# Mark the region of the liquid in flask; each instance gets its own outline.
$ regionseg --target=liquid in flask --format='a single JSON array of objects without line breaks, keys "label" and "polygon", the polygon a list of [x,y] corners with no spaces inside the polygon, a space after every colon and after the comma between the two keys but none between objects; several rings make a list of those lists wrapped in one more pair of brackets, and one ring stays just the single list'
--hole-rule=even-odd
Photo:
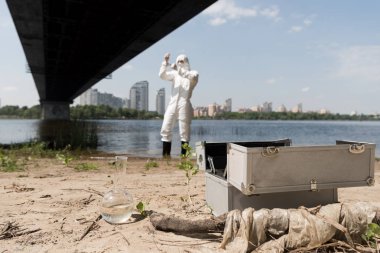
[{"label": "liquid in flask", "polygon": [[101,209],[101,214],[103,219],[109,223],[118,224],[127,222],[131,216],[134,210],[133,199],[132,195],[124,189],[113,189],[106,193],[103,198]]},{"label": "liquid in flask", "polygon": [[132,214],[134,209],[133,200],[133,196],[129,193],[125,187],[120,185],[120,183],[125,181],[123,179],[126,173],[127,161],[128,157],[124,156],[115,156],[115,166],[116,170],[114,176],[114,185],[113,189],[109,191],[104,194],[101,206],[101,212],[102,218],[106,221],[110,223],[117,224],[124,223],[128,221]]}]

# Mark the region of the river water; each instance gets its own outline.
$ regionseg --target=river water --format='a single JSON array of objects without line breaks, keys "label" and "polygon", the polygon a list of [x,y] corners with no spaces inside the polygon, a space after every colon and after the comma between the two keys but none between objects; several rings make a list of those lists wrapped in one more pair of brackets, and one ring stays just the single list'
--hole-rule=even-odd
[{"label": "river water", "polygon": [[[334,145],[336,140],[348,140],[375,143],[379,148],[380,142],[380,122],[352,121],[267,121],[245,120],[193,120],[192,125],[192,138],[190,145],[194,148],[197,141],[218,142],[243,141],[254,141],[275,140],[279,139],[290,138],[293,146],[302,145]],[[98,150],[100,151],[147,156],[160,156],[161,150],[160,130],[162,122],[161,120],[92,120],[90,122],[96,125],[98,140]],[[0,144],[6,144],[24,142],[38,138],[40,120],[18,120],[0,119]],[[180,145],[180,141],[178,135],[178,125],[174,130],[174,135],[172,151],[172,155],[179,155]],[[375,156],[380,157],[380,151],[377,147]]]}]

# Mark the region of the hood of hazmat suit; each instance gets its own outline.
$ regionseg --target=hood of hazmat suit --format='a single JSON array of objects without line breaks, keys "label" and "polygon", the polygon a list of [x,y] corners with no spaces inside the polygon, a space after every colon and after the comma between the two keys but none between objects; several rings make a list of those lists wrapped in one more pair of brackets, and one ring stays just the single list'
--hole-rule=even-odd
[{"label": "hood of hazmat suit", "polygon": [[176,59],[176,65],[178,69],[183,69],[187,71],[190,71],[190,66],[189,61],[186,55],[183,54],[179,55]]}]

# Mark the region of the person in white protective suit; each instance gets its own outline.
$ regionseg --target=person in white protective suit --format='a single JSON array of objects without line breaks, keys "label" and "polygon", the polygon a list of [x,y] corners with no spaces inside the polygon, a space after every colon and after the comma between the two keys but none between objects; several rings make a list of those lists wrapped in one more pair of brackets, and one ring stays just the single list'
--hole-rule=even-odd
[{"label": "person in white protective suit", "polygon": [[175,64],[170,65],[169,62],[170,55],[168,52],[164,57],[159,73],[160,78],[172,82],[171,96],[170,101],[166,110],[161,130],[161,139],[163,143],[163,156],[166,157],[170,156],[172,139],[172,135],[173,127],[178,119],[179,125],[179,131],[181,142],[181,155],[185,155],[186,151],[183,147],[185,143],[189,144],[190,138],[190,127],[193,114],[193,109],[190,100],[194,88],[198,82],[198,72],[190,69],[190,65],[187,56],[182,54],[177,57]]}]

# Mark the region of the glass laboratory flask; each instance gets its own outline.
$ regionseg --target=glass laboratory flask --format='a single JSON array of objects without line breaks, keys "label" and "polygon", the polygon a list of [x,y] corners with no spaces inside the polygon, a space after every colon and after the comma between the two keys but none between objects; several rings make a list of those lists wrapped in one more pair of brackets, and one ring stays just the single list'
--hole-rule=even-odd
[{"label": "glass laboratory flask", "polygon": [[126,223],[131,216],[134,209],[133,201],[133,197],[127,190],[123,184],[123,179],[126,173],[127,161],[128,157],[124,156],[115,156],[115,164],[116,170],[114,174],[114,188],[104,194],[101,205],[101,214],[103,219],[108,222],[114,224]]}]

